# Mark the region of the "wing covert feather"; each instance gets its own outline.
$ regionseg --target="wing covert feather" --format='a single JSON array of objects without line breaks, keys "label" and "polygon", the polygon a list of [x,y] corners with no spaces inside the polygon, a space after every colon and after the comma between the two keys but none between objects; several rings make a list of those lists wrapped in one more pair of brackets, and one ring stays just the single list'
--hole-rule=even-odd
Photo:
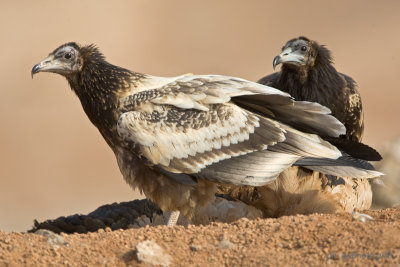
[{"label": "wing covert feather", "polygon": [[[122,138],[139,145],[141,153],[154,165],[161,165],[168,171],[176,172],[195,173],[206,166],[221,160],[259,150],[264,149],[268,146],[284,140],[284,131],[279,124],[271,120],[259,117],[242,109],[231,103],[217,104],[210,106],[209,111],[187,110],[165,105],[160,109],[151,113],[132,111],[122,114],[119,120],[117,129]],[[253,133],[254,137],[250,138]]]}]

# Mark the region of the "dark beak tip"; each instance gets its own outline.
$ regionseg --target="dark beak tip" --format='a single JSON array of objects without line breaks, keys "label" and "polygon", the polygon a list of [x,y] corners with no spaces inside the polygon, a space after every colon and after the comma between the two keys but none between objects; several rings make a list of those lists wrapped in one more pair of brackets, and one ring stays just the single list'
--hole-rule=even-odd
[{"label": "dark beak tip", "polygon": [[276,56],[273,61],[273,68],[275,71],[276,66],[280,64],[280,60],[281,60],[280,56]]},{"label": "dark beak tip", "polygon": [[39,64],[37,64],[32,68],[31,75],[33,79],[33,75],[39,72],[40,68]]}]

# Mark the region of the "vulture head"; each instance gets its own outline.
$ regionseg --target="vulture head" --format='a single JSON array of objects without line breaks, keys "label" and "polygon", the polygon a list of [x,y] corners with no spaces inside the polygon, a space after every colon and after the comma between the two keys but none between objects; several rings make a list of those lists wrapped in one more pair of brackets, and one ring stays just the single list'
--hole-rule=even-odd
[{"label": "vulture head", "polygon": [[324,45],[320,45],[316,42],[309,39],[305,37],[300,37],[289,40],[282,48],[282,52],[274,58],[273,63],[274,70],[278,64],[282,64],[284,68],[307,71],[319,65],[326,64],[331,64],[332,61],[330,52]]},{"label": "vulture head", "polygon": [[79,45],[74,42],[72,42],[63,45],[54,50],[49,56],[44,59],[39,63],[34,66],[31,73],[33,78],[33,75],[39,72],[51,72],[60,74],[64,76],[69,76],[82,70],[83,63],[83,59],[81,53],[81,49]]}]

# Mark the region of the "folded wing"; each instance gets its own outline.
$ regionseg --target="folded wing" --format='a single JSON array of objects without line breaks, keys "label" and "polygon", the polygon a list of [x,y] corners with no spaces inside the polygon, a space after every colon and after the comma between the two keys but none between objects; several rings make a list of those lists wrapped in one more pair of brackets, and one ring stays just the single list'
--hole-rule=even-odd
[{"label": "folded wing", "polygon": [[[139,154],[164,173],[171,173],[170,178],[187,183],[192,182],[185,176],[175,174],[188,174],[218,182],[242,185],[264,185],[276,178],[281,171],[303,158],[326,158],[334,160],[343,155],[338,149],[314,134],[304,133],[289,125],[294,124],[296,128],[306,128],[313,132],[322,132],[327,135],[336,137],[345,132],[344,126],[329,114],[329,109],[315,103],[294,101],[290,96],[276,89],[236,78],[212,75],[187,76],[169,78],[167,83],[164,78],[150,77],[149,84],[160,84],[149,88],[133,92],[121,100],[123,113],[119,119],[117,128],[120,136],[129,144],[139,150]],[[155,79],[164,79],[161,83]]]}]

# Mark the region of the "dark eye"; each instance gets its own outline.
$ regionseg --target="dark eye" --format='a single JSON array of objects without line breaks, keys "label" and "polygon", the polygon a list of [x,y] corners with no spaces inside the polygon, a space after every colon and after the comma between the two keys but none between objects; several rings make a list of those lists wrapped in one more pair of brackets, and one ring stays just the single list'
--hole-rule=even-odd
[{"label": "dark eye", "polygon": [[64,56],[65,59],[70,59],[72,56],[72,54],[70,53],[66,53]]},{"label": "dark eye", "polygon": [[307,49],[307,47],[306,46],[302,46],[301,49],[301,51],[306,51]]}]

